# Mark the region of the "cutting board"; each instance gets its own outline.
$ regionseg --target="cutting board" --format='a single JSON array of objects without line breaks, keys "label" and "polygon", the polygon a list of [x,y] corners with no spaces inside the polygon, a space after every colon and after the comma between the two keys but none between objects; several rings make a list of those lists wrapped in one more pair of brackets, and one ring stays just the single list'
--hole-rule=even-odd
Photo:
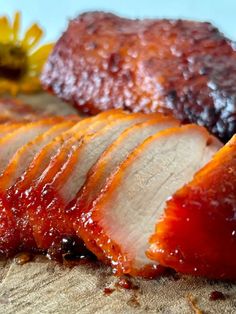
[{"label": "cutting board", "polygon": [[[236,313],[236,284],[227,282],[213,281],[181,275],[171,275],[154,280],[132,279],[132,282],[139,288],[128,290],[117,286],[118,279],[112,273],[110,268],[97,263],[84,264],[73,266],[63,265],[49,260],[42,256],[36,256],[30,261],[22,265],[17,264],[15,259],[0,260],[0,314],[49,313],[68,314],[79,313],[157,313],[172,314],[203,313],[207,314],[224,313],[232,314]],[[25,101],[40,109],[62,114],[75,113],[74,109],[51,96],[44,94],[34,96],[19,96]],[[210,301],[210,295],[215,290],[220,291],[226,295],[226,300]],[[110,288],[110,294],[104,292],[104,288]]]}]

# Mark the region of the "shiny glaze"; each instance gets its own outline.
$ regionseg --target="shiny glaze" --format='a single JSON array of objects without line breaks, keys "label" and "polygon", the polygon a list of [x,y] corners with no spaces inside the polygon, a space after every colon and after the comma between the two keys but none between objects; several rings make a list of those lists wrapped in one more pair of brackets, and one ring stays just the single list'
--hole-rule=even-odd
[{"label": "shiny glaze", "polygon": [[[86,130],[88,124],[91,119],[95,119],[94,124],[102,122],[104,120],[108,122],[123,117],[131,120],[133,116],[128,117],[126,113],[117,110],[108,112],[94,118],[88,118],[86,124],[84,123],[85,129],[81,131],[72,131],[71,136],[66,143],[63,135],[58,137],[44,148],[31,164],[22,177],[12,186],[8,190],[4,189],[3,182],[7,180],[0,180],[0,254],[6,255],[10,255],[23,250],[33,252],[42,251],[46,252],[47,256],[52,259],[61,259],[61,255],[65,254],[61,248],[61,242],[64,237],[75,237],[75,232],[73,228],[73,222],[65,207],[67,205],[60,195],[59,191],[65,180],[71,176],[79,153],[79,140]],[[50,162],[46,170],[41,168],[41,164],[49,149],[53,149],[53,145],[58,142],[62,145]],[[80,255],[80,259],[94,256],[86,250],[77,237],[78,249],[81,253],[71,253],[67,254],[66,258],[70,258],[75,255]]]},{"label": "shiny glaze", "polygon": [[148,256],[152,259],[157,260],[162,264],[173,268],[177,271],[194,275],[199,275],[217,279],[236,279],[236,168],[236,134],[230,142],[217,153],[212,161],[196,174],[192,182],[188,184],[178,191],[168,202],[163,219],[157,223],[155,234],[151,237],[151,246],[148,252]]}]

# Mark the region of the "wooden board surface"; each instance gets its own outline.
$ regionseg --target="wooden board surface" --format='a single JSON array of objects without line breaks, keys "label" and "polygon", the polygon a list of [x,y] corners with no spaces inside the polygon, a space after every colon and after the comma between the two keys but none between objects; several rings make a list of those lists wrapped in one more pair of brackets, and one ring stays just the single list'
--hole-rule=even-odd
[{"label": "wooden board surface", "polygon": [[[13,260],[0,260],[0,314],[47,313],[69,314],[78,313],[145,313],[184,314],[195,313],[188,300],[189,294],[195,299],[198,307],[206,314],[225,313],[232,314],[236,313],[236,284],[212,281],[185,276],[171,277],[162,277],[156,280],[144,280],[136,279],[132,281],[140,288],[136,290],[126,290],[115,287],[117,280],[112,274],[110,268],[97,264],[69,267],[50,261],[43,257],[39,256],[24,265],[17,265]],[[22,96],[23,99],[29,102],[33,102],[34,106],[46,106],[50,112],[72,113],[75,111],[51,96],[43,95],[30,97]],[[223,292],[228,297],[223,301],[209,301],[210,293],[215,290]],[[114,292],[106,296],[103,289],[108,287],[114,288]]]},{"label": "wooden board surface", "polygon": [[[180,313],[185,314],[194,312],[191,308],[187,297],[190,293],[195,299],[199,308],[205,313],[236,313],[236,286],[228,283],[215,282],[183,276],[178,279],[168,278],[163,277],[156,280],[134,280],[134,283],[140,288],[137,290],[127,290],[115,288],[115,291],[109,295],[104,295],[104,288],[109,287],[114,289],[117,279],[111,273],[110,269],[101,265],[82,265],[71,268],[58,264],[41,257],[36,257],[34,260],[23,265],[18,265],[13,261],[2,261],[0,276],[1,280],[0,287],[0,313],[22,313],[58,313],[62,314],[67,313],[145,313],[167,313],[173,314]],[[214,290],[218,290],[227,294],[228,298],[224,301],[209,301],[209,295]]]}]

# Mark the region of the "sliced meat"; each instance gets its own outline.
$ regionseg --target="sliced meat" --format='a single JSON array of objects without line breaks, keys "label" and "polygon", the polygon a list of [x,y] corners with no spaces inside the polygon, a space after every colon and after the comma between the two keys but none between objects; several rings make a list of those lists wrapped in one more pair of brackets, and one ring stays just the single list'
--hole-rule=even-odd
[{"label": "sliced meat", "polygon": [[162,214],[166,199],[185,183],[191,180],[194,174],[221,146],[219,142],[214,140],[204,128],[192,125],[163,130],[149,138],[135,149],[108,180],[105,189],[93,204],[88,212],[77,216],[77,232],[85,242],[86,246],[102,260],[111,264],[117,274],[127,274],[148,277],[152,277],[159,274],[161,270],[156,261],[152,262],[146,257],[145,253],[148,247],[148,240],[154,229],[154,223]]},{"label": "sliced meat", "polygon": [[0,210],[0,217],[2,222],[0,230],[0,252],[5,255],[8,255],[14,253],[23,248],[25,249],[34,250],[37,248],[33,238],[31,229],[28,222],[26,212],[25,195],[28,199],[29,192],[45,170],[49,164],[54,162],[59,154],[61,148],[66,140],[76,133],[78,137],[83,135],[89,128],[90,131],[92,123],[98,125],[98,122],[91,123],[95,118],[90,118],[79,122],[73,127],[58,136],[44,147],[42,149],[34,158],[22,176],[17,180],[15,184],[8,188],[5,194],[1,195]]},{"label": "sliced meat", "polygon": [[[20,249],[23,244],[29,248],[35,248],[31,230],[29,228],[28,222],[24,220],[25,214],[25,209],[24,196],[28,201],[28,195],[29,191],[39,179],[43,172],[47,172],[46,170],[48,166],[54,165],[55,174],[59,171],[64,162],[68,157],[67,152],[64,148],[64,143],[69,139],[74,136],[75,142],[79,143],[79,139],[85,134],[91,134],[97,131],[109,122],[123,116],[127,116],[127,113],[120,110],[111,110],[94,117],[85,119],[77,123],[76,125],[57,137],[49,143],[36,155],[26,171],[17,181],[13,186],[8,189],[7,195],[2,197],[1,210],[2,215],[7,216],[6,221],[12,226],[8,228],[7,234],[4,225],[0,230],[0,249],[4,254],[8,254],[16,249]],[[62,150],[64,159],[62,159],[61,150]],[[5,239],[2,242],[1,239]],[[12,212],[13,209],[14,215]],[[16,226],[17,223],[18,229]]]},{"label": "sliced meat", "polygon": [[175,193],[167,203],[164,215],[161,220],[157,223],[155,233],[151,238],[151,245],[148,251],[148,256],[153,259],[158,261],[164,265],[169,266],[181,272],[193,275],[199,275],[217,279],[225,279],[236,280],[236,218],[235,214],[236,210],[236,134],[227,145],[220,150],[210,162],[195,175],[193,180]]},{"label": "sliced meat", "polygon": [[92,168],[89,173],[86,181],[76,198],[74,204],[69,204],[68,208],[74,208],[74,210],[84,212],[91,207],[92,202],[96,199],[101,191],[105,187],[106,180],[109,176],[120,164],[127,157],[129,153],[133,151],[135,147],[142,143],[146,139],[159,131],[173,127],[178,126],[179,122],[172,118],[159,117],[155,119],[151,119],[147,121],[133,126],[125,130],[108,148],[104,152],[96,163]]},{"label": "sliced meat", "polygon": [[[76,150],[84,136],[86,136],[94,134],[100,130],[108,124],[108,123],[120,118],[128,116],[124,112],[115,110],[113,110],[110,112],[104,113],[92,118],[87,119],[64,134],[63,135],[63,143],[61,138],[58,138],[55,142],[56,146],[50,147],[50,161],[45,168],[40,174],[37,182],[48,182],[52,181],[55,177],[65,166],[66,161],[70,158],[71,151]],[[57,150],[53,157],[51,154],[56,148]],[[60,146],[58,149],[58,143]],[[143,115],[138,114],[142,117]]]},{"label": "sliced meat", "polygon": [[[10,98],[0,98],[0,123],[9,122],[29,122],[36,121],[43,118],[50,117],[62,116],[71,120],[77,120],[82,118],[78,115],[72,114],[65,116],[64,112],[61,113],[59,109],[58,113],[53,112],[49,109],[50,105],[44,106],[35,106],[29,105],[25,103],[18,99]],[[42,98],[42,102],[45,102],[45,99]]]},{"label": "sliced meat", "polygon": [[34,159],[29,167],[23,177],[19,179],[15,187],[15,191],[20,191],[25,188],[29,188],[31,182],[36,180],[42,173],[48,165],[51,160],[58,152],[58,151],[67,140],[75,134],[77,134],[78,138],[85,132],[89,132],[94,133],[100,127],[104,126],[106,121],[110,121],[119,117],[125,114],[123,111],[117,110],[111,110],[106,112],[105,112],[91,118],[84,119],[75,124],[72,128],[57,137],[52,141],[45,146],[34,158]]},{"label": "sliced meat", "polygon": [[3,124],[0,124],[0,139],[14,131],[25,124],[26,123],[7,123]]},{"label": "sliced meat", "polygon": [[[88,172],[106,148],[127,128],[137,123],[150,119],[149,115],[141,114],[132,114],[109,123],[97,133],[85,136],[79,144],[73,143],[73,137],[69,142],[70,149],[69,156],[66,161],[63,156],[63,160],[61,168],[52,164],[48,168],[47,172],[45,171],[37,184],[31,192],[26,201],[27,212],[33,231],[34,238],[39,248],[47,249],[52,245],[58,244],[64,234],[74,234],[73,229],[68,217],[65,212],[66,205],[74,198],[84,183]],[[62,151],[61,155],[68,156],[68,150],[66,154]]]},{"label": "sliced meat", "polygon": [[[74,124],[74,122],[67,121],[57,124],[37,137],[32,141],[19,148],[12,158],[2,175],[0,177],[0,219],[1,223],[0,228],[0,252],[5,254],[4,249],[5,247],[10,248],[14,247],[14,244],[19,243],[17,233],[14,216],[12,211],[16,210],[16,206],[14,206],[15,202],[17,204],[20,200],[17,196],[9,195],[7,190],[10,185],[14,184],[19,176],[24,172],[36,153],[42,148],[45,144],[58,134],[62,132]],[[20,210],[24,210],[23,208]]]},{"label": "sliced meat", "polygon": [[5,192],[10,186],[14,184],[19,177],[23,174],[28,167],[35,156],[45,145],[53,140],[56,136],[70,128],[76,123],[74,122],[67,121],[65,122],[59,123],[54,126],[50,127],[50,129],[41,134],[31,141],[27,143],[17,150],[13,156],[5,169],[0,177],[0,193],[1,191]]},{"label": "sliced meat", "polygon": [[63,119],[60,118],[49,118],[47,119],[43,119],[36,122],[29,123],[19,128],[7,135],[0,139],[0,173],[2,173],[17,150],[28,142],[44,132],[52,126],[58,123]]}]

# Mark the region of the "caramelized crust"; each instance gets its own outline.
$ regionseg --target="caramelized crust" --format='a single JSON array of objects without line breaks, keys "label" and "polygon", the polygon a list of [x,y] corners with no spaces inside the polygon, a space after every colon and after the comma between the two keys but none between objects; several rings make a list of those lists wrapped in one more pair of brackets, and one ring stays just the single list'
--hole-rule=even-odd
[{"label": "caramelized crust", "polygon": [[194,275],[199,275],[217,279],[236,279],[236,220],[235,216],[236,202],[236,136],[234,136],[229,143],[216,154],[212,161],[196,174],[192,182],[180,189],[167,203],[164,216],[156,225],[156,233],[150,238],[151,245],[148,251],[148,255],[151,259],[159,261],[162,264],[173,268],[178,271]]},{"label": "caramelized crust", "polygon": [[235,45],[209,23],[180,20],[132,20],[121,18],[112,14],[99,12],[89,12],[81,15],[70,23],[68,28],[57,43],[45,67],[42,77],[43,87],[61,98],[75,105],[79,110],[93,114],[111,108],[123,108],[131,111],[156,112],[154,111],[171,112],[179,119],[184,122],[194,122],[205,126],[221,139],[226,141],[236,132],[236,56]]}]

